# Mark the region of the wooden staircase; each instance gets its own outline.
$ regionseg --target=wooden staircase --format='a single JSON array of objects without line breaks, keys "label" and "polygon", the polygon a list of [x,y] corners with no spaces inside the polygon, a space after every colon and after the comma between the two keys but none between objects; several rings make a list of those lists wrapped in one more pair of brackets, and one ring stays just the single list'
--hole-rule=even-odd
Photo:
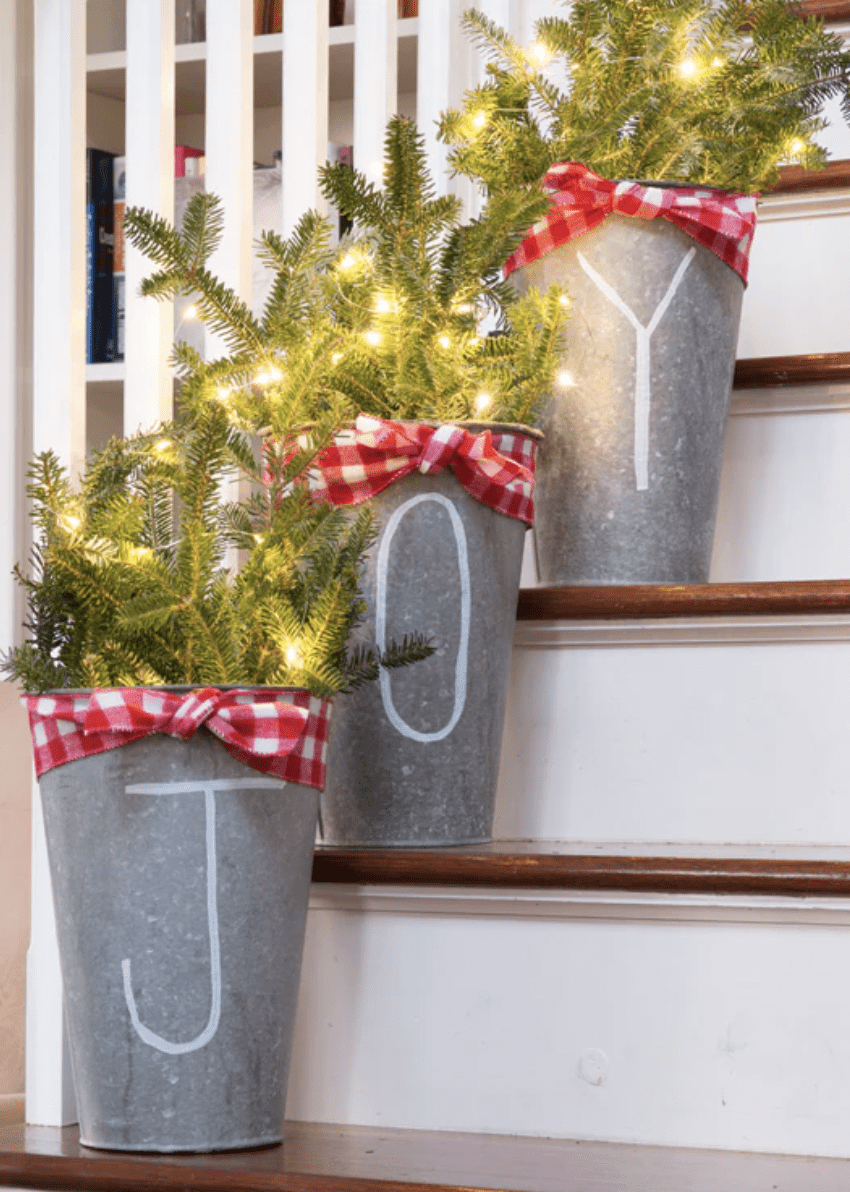
[{"label": "wooden staircase", "polygon": [[205,1192],[472,1192],[732,1192],[838,1192],[850,1184],[850,1161],[552,1140],[288,1122],[283,1146],[250,1152],[183,1157],[159,1157],[91,1151],[79,1146],[76,1128],[10,1127],[0,1132],[0,1187],[54,1189],[60,1192],[184,1192],[190,1188]]},{"label": "wooden staircase", "polygon": [[[75,1126],[0,1128],[0,1187],[8,1188],[321,1192],[471,1192],[501,1189],[519,1192],[835,1192],[850,1185],[850,1029],[846,993],[850,980],[850,821],[834,791],[835,819],[824,823],[819,783],[800,781],[797,820],[779,792],[774,822],[769,788],[757,792],[759,836],[735,810],[752,795],[750,775],[732,768],[718,781],[714,832],[645,837],[629,830],[628,804],[646,793],[627,768],[611,805],[612,835],[555,833],[552,806],[539,801],[538,770],[563,747],[556,724],[525,779],[517,757],[524,675],[570,663],[555,658],[560,634],[578,656],[679,645],[736,647],[733,638],[786,650],[794,680],[775,739],[778,752],[796,725],[795,757],[850,750],[834,726],[843,723],[844,684],[824,693],[824,653],[850,638],[850,578],[522,591],[520,598],[517,678],[509,709],[499,813],[502,839],[482,847],[426,850],[318,849],[288,1110],[297,1120],[287,1122],[283,1147],[203,1156],[124,1155],[84,1149]],[[734,378],[737,392],[776,394],[793,387],[829,388],[850,383],[850,351],[741,359]],[[850,189],[850,161],[837,161],[817,181],[824,194]],[[827,727],[805,713],[807,675],[819,710],[837,700],[841,706]],[[777,192],[791,195],[815,190],[806,172],[787,170]],[[804,7],[850,22],[850,3],[806,0]],[[577,797],[560,822],[594,823],[591,807]],[[748,714],[745,692],[729,690],[735,708],[725,726]],[[711,786],[679,791],[711,812]],[[800,642],[820,652],[821,668],[808,673]],[[711,721],[696,736],[713,748]],[[623,1033],[602,1048],[618,1020]]]}]

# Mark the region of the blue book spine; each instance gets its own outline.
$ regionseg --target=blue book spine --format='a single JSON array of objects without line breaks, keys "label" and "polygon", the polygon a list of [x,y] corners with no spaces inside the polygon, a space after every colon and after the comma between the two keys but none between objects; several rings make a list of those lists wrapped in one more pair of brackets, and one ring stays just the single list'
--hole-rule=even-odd
[{"label": "blue book spine", "polygon": [[89,209],[91,216],[92,273],[91,296],[86,308],[90,314],[91,362],[104,362],[114,360],[115,352],[113,321],[113,256],[114,246],[113,203],[113,154],[90,148],[88,156],[90,186]]},{"label": "blue book spine", "polygon": [[92,333],[93,329],[93,250],[94,228],[94,205],[88,201],[86,215],[87,219],[86,242],[86,363],[92,363],[94,358]]}]

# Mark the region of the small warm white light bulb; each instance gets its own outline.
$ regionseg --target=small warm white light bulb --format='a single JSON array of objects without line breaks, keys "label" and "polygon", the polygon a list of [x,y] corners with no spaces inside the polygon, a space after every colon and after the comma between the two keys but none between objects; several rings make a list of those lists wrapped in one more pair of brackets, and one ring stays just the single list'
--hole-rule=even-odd
[{"label": "small warm white light bulb", "polygon": [[198,311],[195,304],[191,304],[185,309],[184,318],[193,320],[198,318]]},{"label": "small warm white light bulb", "polygon": [[372,346],[376,346],[380,344],[381,340],[381,334],[378,332],[373,330],[365,333],[364,337],[367,343],[368,343]]},{"label": "small warm white light bulb", "polygon": [[355,268],[361,262],[361,258],[359,254],[352,252],[348,252],[342,257],[337,266],[341,271],[349,271]]},{"label": "small warm white light bulb", "polygon": [[254,539],[257,544],[261,544],[264,540],[264,536],[258,533],[253,535]]},{"label": "small warm white light bulb", "polygon": [[451,345],[451,341],[447,335],[443,335],[438,338],[438,342],[440,346],[444,349],[448,350]]},{"label": "small warm white light bulb", "polygon": [[262,370],[256,374],[253,380],[254,384],[261,386],[267,385],[270,381],[272,379],[270,373],[266,370]]},{"label": "small warm white light bulb", "polygon": [[473,126],[478,129],[482,129],[488,122],[488,115],[483,111],[479,111],[472,119]]},{"label": "small warm white light bulb", "polygon": [[679,66],[679,71],[682,76],[686,78],[691,78],[697,73],[697,64],[695,60],[691,58],[688,58],[681,62]]},{"label": "small warm white light bulb", "polygon": [[231,395],[229,390],[224,387],[219,387],[216,391],[215,396],[219,401],[224,402],[228,401]]},{"label": "small warm white light bulb", "polygon": [[529,59],[539,66],[544,66],[551,60],[552,54],[548,47],[538,41],[533,43],[528,47],[527,54]]},{"label": "small warm white light bulb", "polygon": [[487,408],[491,403],[492,400],[489,394],[482,393],[477,396],[475,403],[476,410],[480,412]]},{"label": "small warm white light bulb", "polygon": [[712,66],[717,68],[723,65],[723,59],[716,55],[712,60]]},{"label": "small warm white light bulb", "polygon": [[343,357],[343,353],[333,353],[332,356],[332,363],[337,364]]},{"label": "small warm white light bulb", "polygon": [[272,367],[268,372],[268,377],[269,381],[278,381],[282,380],[283,374],[278,368]]},{"label": "small warm white light bulb", "polygon": [[573,376],[569,371],[563,371],[558,373],[555,379],[558,385],[564,388],[572,387],[575,383]]},{"label": "small warm white light bulb", "polygon": [[168,449],[172,445],[170,439],[164,438],[155,443],[155,450],[158,452],[162,452]]},{"label": "small warm white light bulb", "polygon": [[568,309],[571,305],[571,301],[569,297],[565,295],[561,295],[559,299],[559,304],[563,307]]},{"label": "small warm white light bulb", "polygon": [[805,148],[805,142],[799,138],[795,138],[788,144],[788,149],[791,155],[797,156],[803,152]]},{"label": "small warm white light bulb", "polygon": [[80,526],[81,522],[79,518],[72,515],[65,515],[61,520],[64,527],[69,530],[75,530]]},{"label": "small warm white light bulb", "polygon": [[384,296],[379,296],[374,303],[374,310],[378,313],[383,314],[390,313],[393,308],[391,302]]},{"label": "small warm white light bulb", "polygon": [[466,302],[455,305],[456,312],[460,314],[467,314],[474,313],[475,308],[473,304]]},{"label": "small warm white light bulb", "polygon": [[295,646],[289,646],[285,653],[286,662],[292,666],[299,666],[301,663],[301,657],[298,650]]}]

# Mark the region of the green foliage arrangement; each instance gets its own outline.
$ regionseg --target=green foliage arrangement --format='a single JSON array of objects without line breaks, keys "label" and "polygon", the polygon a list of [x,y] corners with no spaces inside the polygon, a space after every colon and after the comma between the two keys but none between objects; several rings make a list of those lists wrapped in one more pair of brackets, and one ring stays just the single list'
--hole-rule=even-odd
[{"label": "green foliage arrangement", "polygon": [[[259,450],[233,423],[222,402],[195,403],[180,419],[152,433],[113,441],[93,457],[76,489],[52,452],[38,456],[31,466],[29,492],[38,534],[29,574],[17,572],[29,597],[28,639],[3,660],[3,670],[33,692],[55,688],[176,684],[201,685],[233,684],[305,687],[318,696],[329,697],[377,677],[379,666],[403,665],[433,652],[425,640],[415,635],[380,654],[368,647],[348,648],[350,635],[366,608],[359,591],[360,564],[373,536],[372,516],[365,508],[353,519],[329,505],[313,503],[304,480],[318,448],[330,439],[335,425],[326,417],[314,426],[308,446],[302,448],[289,436]],[[222,501],[222,492],[236,474],[251,485],[251,492],[240,500]],[[228,552],[238,552],[238,566],[228,566]]]},{"label": "green foliage arrangement", "polygon": [[[549,204],[538,188],[522,187],[488,198],[479,217],[462,225],[460,200],[454,196],[437,196],[427,165],[422,137],[411,122],[396,116],[386,131],[383,188],[375,188],[362,174],[343,165],[326,166],[319,172],[323,194],[354,222],[355,238],[341,249],[332,267],[337,285],[333,314],[349,336],[347,349],[339,362],[339,384],[357,409],[382,417],[446,422],[482,418],[492,421],[532,423],[550,390],[562,356],[561,341],[568,313],[568,297],[555,285],[545,293],[533,288],[522,296],[502,277],[502,266]],[[498,318],[498,332],[485,338],[478,333],[479,321],[489,310]]]},{"label": "green foliage arrangement", "polygon": [[[270,295],[259,318],[206,265],[221,233],[221,205],[213,195],[198,194],[189,201],[182,232],[147,211],[130,208],[125,217],[125,234],[158,266],[141,291],[157,299],[190,294],[201,320],[224,340],[228,354],[206,362],[186,343],[174,348],[174,365],[182,381],[182,402],[223,401],[235,423],[250,431],[266,426],[276,439],[295,426],[308,427],[325,416],[341,426],[361,412],[385,418],[442,422],[485,418],[489,421],[531,422],[545,399],[558,366],[561,335],[568,316],[568,300],[559,288],[521,296],[502,279],[501,266],[549,204],[537,187],[489,200],[479,218],[463,225],[457,197],[438,197],[428,173],[422,139],[411,122],[397,117],[387,125],[384,189],[372,187],[362,174],[341,165],[323,169],[320,180],[326,196],[355,223],[355,234],[332,248],[329,224],[314,211],[304,216],[288,242],[268,231],[258,241],[261,257],[274,274]],[[478,323],[489,310],[498,318],[498,334],[480,336]]]},{"label": "green foliage arrangement", "polygon": [[[462,108],[444,112],[439,134],[452,148],[448,159],[455,170],[478,181],[491,196],[537,182],[556,161],[579,161],[608,179],[650,179],[705,184],[743,192],[760,191],[776,180],[779,166],[793,161],[809,168],[823,167],[827,155],[812,139],[825,125],[823,105],[838,96],[845,118],[850,117],[850,58],[839,36],[826,32],[820,19],[806,18],[797,0],[574,0],[567,16],[539,20],[533,45],[524,49],[500,27],[473,8],[464,13],[463,25],[489,58],[486,82],[466,94]],[[564,91],[554,84],[546,71],[550,65],[566,78]]]}]

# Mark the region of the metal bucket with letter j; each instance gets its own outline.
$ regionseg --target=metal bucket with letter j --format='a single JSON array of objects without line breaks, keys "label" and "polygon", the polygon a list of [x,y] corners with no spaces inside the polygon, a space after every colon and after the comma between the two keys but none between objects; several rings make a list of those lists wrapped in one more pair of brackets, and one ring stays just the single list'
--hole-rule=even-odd
[{"label": "metal bucket with letter j", "polygon": [[137,1151],[207,1151],[258,1146],[280,1141],[310,883],[319,791],[313,787],[266,776],[233,757],[212,733],[202,726],[187,741],[158,733],[42,772],[40,783],[57,922],[71,1056],[82,1144],[100,1149]]},{"label": "metal bucket with letter j", "polygon": [[[419,847],[485,842],[491,838],[504,716],[526,524],[516,517],[503,515],[468,493],[448,467],[435,475],[414,471],[371,498],[381,533],[368,561],[363,587],[369,610],[359,635],[382,648],[415,631],[430,634],[437,652],[424,662],[398,669],[382,669],[380,679],[336,700],[329,746],[329,781],[320,800],[320,844]],[[489,426],[533,444],[538,434],[525,428]]]}]

